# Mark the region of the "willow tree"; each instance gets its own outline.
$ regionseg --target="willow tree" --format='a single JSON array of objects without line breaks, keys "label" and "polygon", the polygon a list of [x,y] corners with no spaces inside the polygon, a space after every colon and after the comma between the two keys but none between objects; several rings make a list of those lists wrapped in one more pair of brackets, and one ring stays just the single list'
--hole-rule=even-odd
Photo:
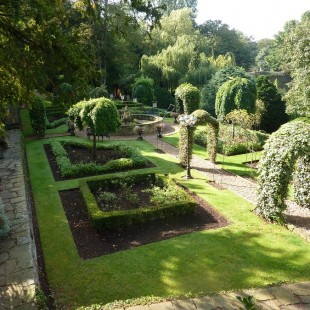
[{"label": "willow tree", "polygon": [[87,101],[83,101],[78,103],[71,108],[68,112],[69,117],[76,125],[81,131],[85,126],[89,127],[91,132],[93,136],[93,147],[92,149],[93,159],[96,159],[96,141],[97,135],[107,135],[114,132],[119,128],[121,124],[116,106],[110,99],[104,98],[100,98]]},{"label": "willow tree", "polygon": [[219,89],[216,95],[215,110],[216,115],[223,117],[227,114],[233,110],[237,109],[243,109],[250,113],[254,113],[257,94],[255,82],[250,79],[240,77],[236,77],[224,83]]}]

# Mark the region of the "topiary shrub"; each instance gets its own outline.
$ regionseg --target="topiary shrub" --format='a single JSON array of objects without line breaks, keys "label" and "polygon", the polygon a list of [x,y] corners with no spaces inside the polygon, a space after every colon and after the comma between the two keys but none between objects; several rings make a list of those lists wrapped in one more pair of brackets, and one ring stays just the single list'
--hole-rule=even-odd
[{"label": "topiary shrub", "polygon": [[175,95],[177,107],[177,111],[180,113],[190,114],[196,110],[199,109],[200,95],[198,88],[188,83],[184,83],[179,86],[175,91]]},{"label": "topiary shrub", "polygon": [[34,97],[34,98],[32,102],[32,107],[29,111],[30,118],[31,122],[31,125],[33,129],[33,133],[39,137],[39,138],[43,138],[45,134],[46,126],[46,118],[44,102],[42,98],[38,97]]},{"label": "topiary shrub", "polygon": [[150,105],[154,99],[154,83],[153,79],[142,76],[143,77],[136,78],[134,83],[132,87],[132,96],[136,98],[137,98],[137,100],[145,105]]},{"label": "topiary shrub", "polygon": [[298,121],[296,122],[291,122],[281,126],[279,130],[272,134],[265,145],[265,149],[259,164],[258,193],[258,198],[256,210],[257,213],[270,221],[283,223],[283,218],[282,213],[286,208],[285,202],[288,192],[288,185],[292,177],[293,172],[295,169],[294,188],[296,201],[303,207],[310,207],[310,126],[307,122]]},{"label": "topiary shrub", "polygon": [[9,233],[10,228],[8,219],[5,213],[4,206],[0,197],[0,238],[4,237],[5,236]]},{"label": "topiary shrub", "polygon": [[175,99],[167,89],[159,87],[155,87],[154,89],[154,93],[157,103],[158,108],[166,109],[171,105],[175,105]]},{"label": "topiary shrub", "polygon": [[216,95],[215,110],[216,115],[224,117],[227,114],[233,110],[238,109],[236,110],[243,109],[250,113],[254,113],[256,108],[255,104],[256,102],[256,87],[255,83],[250,79],[237,77],[224,83],[219,89]]}]

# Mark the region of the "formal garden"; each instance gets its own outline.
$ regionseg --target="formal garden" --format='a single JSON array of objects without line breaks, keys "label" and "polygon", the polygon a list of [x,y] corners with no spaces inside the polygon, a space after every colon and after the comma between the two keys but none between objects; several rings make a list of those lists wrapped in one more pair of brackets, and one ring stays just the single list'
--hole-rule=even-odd
[{"label": "formal garden", "polygon": [[[207,22],[195,29],[189,7],[160,14],[160,8],[139,6],[133,1],[126,6],[106,3],[106,7],[94,8],[81,1],[74,5],[69,1],[68,6],[62,7],[57,18],[66,24],[65,12],[73,18],[67,21],[72,27],[70,35],[57,31],[52,27],[67,27],[52,23],[43,31],[53,31],[63,46],[61,57],[54,48],[51,55],[40,54],[29,36],[29,63],[38,52],[42,59],[27,70],[0,68],[0,73],[11,83],[0,85],[7,95],[1,103],[0,130],[0,149],[8,148],[10,109],[18,110],[26,178],[34,220],[35,234],[41,274],[37,289],[37,304],[40,309],[109,309],[189,297],[200,297],[213,293],[266,287],[310,280],[310,237],[309,216],[293,215],[305,234],[301,235],[291,229],[287,211],[292,204],[297,212],[310,212],[310,133],[308,79],[304,78],[304,62],[309,63],[304,45],[276,41],[273,46],[265,46],[275,58],[268,57],[262,62],[261,56],[254,61],[247,53],[236,33],[226,25]],[[250,182],[254,200],[250,201],[214,177],[215,173]],[[304,28],[309,33],[310,23],[309,12],[304,14],[301,21],[280,35],[302,41]],[[289,60],[291,84],[278,85],[278,81],[272,81],[272,72],[284,68]],[[11,228],[3,204],[0,199],[0,239],[8,237]],[[237,46],[235,52],[226,49],[209,36],[220,37],[225,29]],[[115,51],[103,42],[118,43],[113,31],[108,33],[107,26],[124,35]],[[139,18],[140,13],[155,27],[148,30],[152,35],[152,40],[143,33],[146,27]],[[255,76],[253,67],[263,63],[271,74]],[[16,22],[31,13],[25,1],[21,15],[16,11]],[[129,22],[114,29],[121,16]],[[96,19],[88,10],[102,10]],[[194,160],[206,163],[203,167],[191,165]],[[32,29],[42,47],[45,41]],[[101,15],[109,9],[113,17]],[[46,9],[42,14],[48,16],[52,12]],[[12,67],[15,59],[12,53],[10,60]],[[120,65],[120,54],[124,59]]]}]

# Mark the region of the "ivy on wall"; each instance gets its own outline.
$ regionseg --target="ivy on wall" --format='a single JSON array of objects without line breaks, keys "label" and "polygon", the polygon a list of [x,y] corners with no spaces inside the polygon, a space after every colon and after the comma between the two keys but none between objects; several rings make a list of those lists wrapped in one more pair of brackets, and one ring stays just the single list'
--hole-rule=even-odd
[{"label": "ivy on wall", "polygon": [[256,210],[257,213],[270,221],[283,223],[283,216],[282,214],[286,207],[285,200],[287,198],[289,182],[294,179],[293,183],[294,187],[295,201],[301,206],[310,208],[310,125],[302,121],[291,122],[281,126],[279,130],[272,134],[265,145],[265,149],[259,165],[258,194],[258,198]]}]

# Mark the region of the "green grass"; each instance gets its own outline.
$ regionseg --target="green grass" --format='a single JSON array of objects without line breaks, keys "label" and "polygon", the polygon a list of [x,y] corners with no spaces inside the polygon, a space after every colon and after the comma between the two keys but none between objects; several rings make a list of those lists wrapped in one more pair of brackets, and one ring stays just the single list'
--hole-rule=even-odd
[{"label": "green grass", "polygon": [[[256,152],[249,154],[245,154],[230,156],[224,156],[220,154],[217,154],[216,161],[219,166],[228,171],[237,175],[242,176],[249,176],[255,178],[257,177],[257,173],[256,169],[253,169],[244,164],[244,162],[249,162],[260,159],[262,151],[258,151],[260,152]],[[193,154],[198,156],[204,159],[208,159],[207,149],[197,145],[198,144],[193,144]],[[164,136],[163,140],[177,147],[178,146],[179,138],[178,133],[168,136]]]},{"label": "green grass", "polygon": [[20,109],[20,120],[21,118],[22,131],[25,138],[33,135],[33,132],[30,120],[29,111],[28,109]]},{"label": "green grass", "polygon": [[[21,108],[20,113],[21,122],[23,130],[23,134],[25,138],[30,137],[33,135],[33,131],[31,125],[29,113],[29,110],[27,109],[22,109]],[[46,135],[51,134],[59,134],[67,132],[68,126],[65,124],[55,128],[51,129],[47,129],[45,133]]]},{"label": "green grass", "polygon": [[232,222],[229,226],[214,230],[197,232],[117,253],[83,261],[78,255],[59,196],[58,190],[78,188],[78,179],[58,182],[54,181],[43,148],[44,140],[26,142],[27,155],[31,183],[49,283],[58,304],[63,304],[71,309],[82,305],[86,306],[95,303],[106,303],[115,300],[134,298],[150,295],[163,296],[203,292],[205,293],[264,286],[275,283],[310,280],[310,245],[304,240],[283,227],[267,224],[252,213],[253,205],[227,190],[218,190],[209,185],[204,177],[197,172],[192,170],[195,180],[186,181],[180,177],[186,173],[177,165],[176,160],[166,155],[154,152],[154,147],[144,141],[126,141],[126,143],[139,147],[142,153],[159,167],[146,169],[144,171],[165,173],[170,172],[177,180],[191,189],[211,204],[223,215]]},{"label": "green grass", "polygon": [[46,135],[51,134],[56,134],[67,133],[68,127],[66,124],[64,124],[60,126],[55,128],[49,129],[47,129],[45,133]]}]

